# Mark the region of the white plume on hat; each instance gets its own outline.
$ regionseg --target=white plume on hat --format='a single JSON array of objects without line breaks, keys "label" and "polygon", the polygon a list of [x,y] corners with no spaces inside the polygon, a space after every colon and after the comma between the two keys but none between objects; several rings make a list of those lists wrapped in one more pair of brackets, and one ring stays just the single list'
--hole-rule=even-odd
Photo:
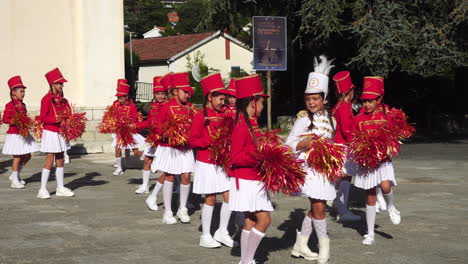
[{"label": "white plume on hat", "polygon": [[328,75],[330,70],[335,66],[331,64],[334,59],[330,60],[329,61],[325,55],[319,55],[320,63],[315,56],[314,59],[314,72],[309,73],[308,81],[305,92],[306,94],[317,93],[324,93],[326,99],[328,92],[328,82],[329,78]]}]

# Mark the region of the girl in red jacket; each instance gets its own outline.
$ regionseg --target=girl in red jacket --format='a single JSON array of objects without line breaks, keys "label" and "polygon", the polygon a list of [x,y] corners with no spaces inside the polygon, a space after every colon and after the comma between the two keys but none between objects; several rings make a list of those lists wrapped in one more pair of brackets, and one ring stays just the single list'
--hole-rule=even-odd
[{"label": "girl in red jacket", "polygon": [[[352,101],[354,97],[354,88],[349,71],[341,71],[334,75],[333,79],[335,82],[336,89],[339,99],[337,103],[332,110],[333,115],[336,121],[336,130],[333,142],[341,144],[348,145],[354,125],[354,116],[352,108]],[[361,217],[353,214],[348,208],[348,200],[350,188],[351,177],[356,175],[356,167],[349,157],[345,163],[345,172],[348,176],[343,178],[337,183],[338,187],[338,196],[336,200],[338,203],[338,211],[337,220],[341,222],[360,221]]]},{"label": "girl in red jacket", "polygon": [[56,169],[55,173],[57,185],[56,196],[65,196],[70,197],[75,195],[72,191],[64,186],[64,152],[70,149],[70,145],[59,132],[60,127],[63,116],[66,112],[70,112],[71,108],[67,99],[64,98],[63,91],[63,83],[68,81],[63,76],[58,68],[56,68],[45,74],[47,80],[51,90],[41,99],[40,120],[43,124],[42,142],[40,151],[46,153],[46,161],[41,176],[41,185],[37,197],[41,199],[49,199],[50,195],[46,187],[50,172],[55,159],[56,165]]},{"label": "girl in red jacket", "polygon": [[[401,220],[400,213],[393,204],[393,199],[392,186],[396,185],[393,166],[391,159],[381,163],[378,168],[370,170],[363,168],[358,168],[356,175],[355,186],[366,190],[367,196],[366,215],[367,227],[368,231],[361,244],[367,245],[371,245],[375,242],[374,235],[374,230],[376,211],[376,187],[381,187],[390,217],[393,224],[398,225]],[[391,125],[392,121],[388,113],[388,106],[382,104],[382,98],[384,94],[384,81],[382,77],[364,77],[364,87],[361,99],[363,103],[364,112],[356,116],[354,124],[356,130],[360,131],[377,130],[384,126]]]},{"label": "girl in red jacket", "polygon": [[[211,158],[211,141],[213,135],[219,130],[222,124],[223,114],[222,109],[227,91],[224,88],[224,84],[220,74],[216,73],[208,76],[202,79],[201,84],[205,98],[205,102],[203,110],[194,115],[189,141],[192,148],[196,149],[196,160],[194,172],[194,179],[193,192],[199,194],[205,194],[205,202],[203,206],[201,219],[202,221],[202,234],[199,245],[206,248],[211,248],[220,247],[221,243],[229,247],[233,247],[234,243],[227,230],[228,225],[231,214],[229,207],[229,183],[228,178],[222,167],[216,165]],[[221,208],[219,229],[215,233],[213,238],[210,232],[213,212],[216,202],[216,194],[222,194],[224,201]]]},{"label": "girl in red jacket", "polygon": [[[166,75],[162,77],[153,77],[153,89],[154,101],[151,105],[148,115],[147,120],[143,122],[140,126],[140,128],[144,128],[149,127],[151,131],[150,133],[155,133],[154,129],[156,125],[155,121],[163,105],[167,103],[167,91],[169,87],[165,85],[166,79],[170,79],[170,75]],[[143,182],[135,192],[138,194],[145,193],[149,193],[149,179],[151,171],[151,165],[154,159],[154,154],[157,147],[153,146],[148,146],[143,154],[144,156],[144,162],[143,173],[142,178]],[[150,210],[154,210],[158,209],[156,202],[157,194],[161,187],[164,182],[164,174],[160,176],[151,195],[146,199],[146,203]]]},{"label": "girl in red jacket", "polygon": [[[176,215],[182,223],[190,223],[190,217],[186,206],[190,190],[190,176],[193,171],[195,162],[193,152],[188,146],[178,147],[169,144],[168,140],[164,140],[159,143],[155,153],[154,164],[153,169],[165,173],[165,180],[163,186],[163,195],[165,210],[163,217],[162,222],[166,224],[173,224],[177,223],[172,211],[171,205],[174,180],[175,175],[181,174],[180,197],[180,204]],[[190,85],[189,74],[185,72],[183,73],[174,73],[170,75],[171,79],[172,92],[173,96],[161,109],[155,121],[158,124],[163,124],[171,118],[182,120],[188,120],[192,119],[194,111],[192,104],[188,102],[189,98],[193,96],[194,90]],[[161,127],[156,127],[156,133],[161,133]]]},{"label": "girl in red jacket", "polygon": [[[23,101],[26,87],[23,84],[20,76],[14,76],[7,81],[10,89],[10,93],[11,101],[6,104],[3,114],[2,122],[9,125],[2,152],[5,155],[13,155],[12,170],[11,174],[9,178],[11,182],[10,188],[21,189],[25,188],[25,182],[20,179],[19,172],[24,165],[29,161],[33,152],[39,151],[39,146],[31,135],[27,131],[20,131],[17,124],[15,122],[15,118],[20,115],[27,115],[26,105]],[[20,134],[23,132],[24,135]]]},{"label": "girl in red jacket", "polygon": [[245,221],[241,236],[241,264],[253,263],[255,253],[271,222],[270,211],[274,210],[268,193],[263,187],[264,185],[256,167],[257,161],[254,157],[257,152],[256,142],[259,135],[259,130],[257,120],[263,109],[263,105],[268,97],[263,91],[260,77],[256,74],[240,78],[236,80],[237,95],[236,110],[237,108],[236,123],[232,135],[231,158],[230,156],[233,177],[230,178],[229,203],[229,209],[238,212],[243,212],[245,216]]},{"label": "girl in red jacket", "polygon": [[[118,100],[114,102],[113,106],[115,111],[116,117],[119,120],[129,120],[129,122],[136,124],[139,120],[139,114],[137,108],[134,103],[129,97],[130,87],[126,79],[118,79],[117,90],[116,96],[118,97]],[[126,150],[126,157],[128,150],[128,154],[131,149],[136,156],[140,157],[144,154],[138,149],[138,146],[145,145],[145,138],[138,133],[133,133],[132,136],[133,140],[135,143],[124,146],[118,146],[117,141],[119,140],[116,134],[111,135],[114,139],[112,145],[115,149],[115,155],[117,168],[113,174],[117,176],[124,173],[122,166],[122,149]]]},{"label": "girl in red jacket", "polygon": [[236,114],[236,95],[235,78],[231,78],[227,88],[226,91],[227,95],[226,96],[226,103],[224,109],[225,114],[230,117],[235,118]]}]

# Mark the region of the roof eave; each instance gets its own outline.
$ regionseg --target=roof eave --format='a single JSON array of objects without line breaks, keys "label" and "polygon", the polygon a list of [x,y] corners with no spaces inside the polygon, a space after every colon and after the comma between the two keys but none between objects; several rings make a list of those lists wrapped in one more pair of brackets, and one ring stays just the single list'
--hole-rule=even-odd
[{"label": "roof eave", "polygon": [[210,36],[206,38],[184,50],[174,55],[167,60],[170,62],[172,62],[182,57],[201,46],[205,45],[204,44],[221,35],[221,31],[217,31]]}]

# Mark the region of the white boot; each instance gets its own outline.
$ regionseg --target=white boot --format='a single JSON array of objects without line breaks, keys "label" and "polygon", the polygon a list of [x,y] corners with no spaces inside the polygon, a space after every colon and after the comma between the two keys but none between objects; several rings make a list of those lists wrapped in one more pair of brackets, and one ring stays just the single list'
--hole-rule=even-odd
[{"label": "white boot", "polygon": [[302,257],[307,260],[316,260],[318,256],[318,254],[311,251],[308,246],[308,242],[310,235],[302,235],[298,230],[297,233],[296,241],[293,248],[291,252],[291,255],[295,257]]},{"label": "white boot", "polygon": [[328,261],[330,257],[330,241],[328,237],[327,238],[323,238],[319,239],[319,254],[317,259],[318,263],[323,264],[328,263]]}]

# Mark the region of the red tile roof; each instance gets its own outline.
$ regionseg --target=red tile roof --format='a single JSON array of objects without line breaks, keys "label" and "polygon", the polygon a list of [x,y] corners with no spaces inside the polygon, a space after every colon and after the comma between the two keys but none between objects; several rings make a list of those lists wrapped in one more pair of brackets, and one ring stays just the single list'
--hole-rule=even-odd
[{"label": "red tile roof", "polygon": [[[209,37],[215,33],[209,32],[205,33],[195,34],[180,35],[165,37],[156,38],[138,39],[134,39],[132,42],[132,48],[134,52],[138,55],[141,62],[157,61],[162,60],[166,60],[190,47],[203,40]],[[129,48],[129,43],[125,43],[125,47]]]}]

